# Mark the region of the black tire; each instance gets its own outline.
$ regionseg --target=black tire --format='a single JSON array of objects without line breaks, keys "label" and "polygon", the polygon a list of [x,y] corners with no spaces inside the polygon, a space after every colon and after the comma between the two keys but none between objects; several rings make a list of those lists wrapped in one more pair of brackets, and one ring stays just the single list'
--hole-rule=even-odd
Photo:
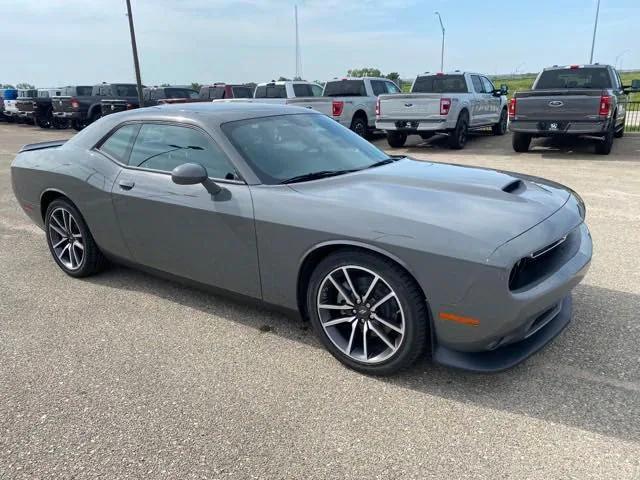
[{"label": "black tire", "polygon": [[615,123],[612,118],[609,128],[607,132],[602,140],[597,142],[595,146],[595,150],[597,154],[604,155],[608,155],[611,151],[613,146],[615,135]]},{"label": "black tire", "polygon": [[52,124],[52,123],[48,118],[39,116],[35,116],[35,124],[41,128],[43,129],[47,129],[51,128]]},{"label": "black tire", "polygon": [[[79,278],[89,276],[99,272],[106,266],[106,260],[96,244],[82,216],[75,206],[69,201],[65,199],[56,199],[48,207],[45,216],[45,230],[48,246],[51,254],[54,260],[63,271],[70,276]],[[61,209],[70,212],[81,236],[80,239],[84,247],[82,259],[77,268],[69,268],[58,256],[54,248],[54,234],[51,228],[52,218],[53,212],[59,212]]]},{"label": "black tire", "polygon": [[72,121],[71,119],[71,126],[74,130],[79,131],[80,131],[86,127],[86,126],[85,122],[82,121],[77,119],[73,119]]},{"label": "black tire", "polygon": [[431,138],[436,134],[434,133],[420,133],[419,135],[423,140],[427,140]]},{"label": "black tire", "polygon": [[69,126],[69,120],[64,118],[53,117],[52,122],[52,126],[57,129],[67,129]]},{"label": "black tire", "polygon": [[513,133],[512,140],[512,144],[514,151],[521,153],[529,151],[530,144],[532,139],[531,135],[522,133],[516,133]]},{"label": "black tire", "polygon": [[507,131],[508,119],[507,109],[506,108],[501,111],[500,119],[498,123],[492,126],[492,131],[493,135],[500,136],[504,135]]},{"label": "black tire", "polygon": [[407,134],[405,132],[391,131],[387,131],[387,140],[390,147],[395,148],[400,148],[404,146],[406,142],[407,138]]},{"label": "black tire", "polygon": [[615,132],[614,137],[617,138],[621,138],[624,136],[625,128],[625,123],[623,123],[620,129]]},{"label": "black tire", "polygon": [[459,116],[454,130],[450,131],[448,140],[448,144],[451,149],[459,150],[464,148],[467,142],[468,138],[468,130],[469,132],[468,124],[469,120],[467,111],[462,111]]},{"label": "black tire", "polygon": [[101,109],[94,109],[94,110],[88,120],[88,121],[87,125],[95,122],[101,118],[102,114],[103,113],[99,110]]},{"label": "black tire", "polygon": [[[423,293],[411,276],[395,263],[385,257],[359,250],[345,249],[329,255],[318,264],[311,276],[307,292],[306,303],[312,325],[320,339],[331,354],[348,367],[363,373],[377,375],[389,375],[410,366],[424,353],[427,346],[428,324],[429,320],[426,302]],[[361,267],[377,274],[395,293],[404,315],[404,332],[396,351],[387,358],[378,363],[369,363],[357,360],[345,353],[333,343],[323,328],[316,304],[322,283],[329,273],[342,266]],[[360,286],[360,294],[362,295],[367,286]],[[379,337],[370,334],[374,340]],[[369,322],[375,324],[375,320]]]},{"label": "black tire", "polygon": [[353,118],[351,124],[350,129],[361,137],[366,138],[368,133],[368,126],[366,117],[362,115],[358,115]]}]

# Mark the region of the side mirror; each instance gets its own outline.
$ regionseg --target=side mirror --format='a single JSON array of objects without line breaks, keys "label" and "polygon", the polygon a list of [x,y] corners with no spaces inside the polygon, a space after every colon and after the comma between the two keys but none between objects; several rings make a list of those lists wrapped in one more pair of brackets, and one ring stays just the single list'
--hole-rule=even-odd
[{"label": "side mirror", "polygon": [[186,163],[173,168],[171,176],[173,182],[179,185],[191,185],[202,184],[211,195],[216,195],[223,189],[209,178],[206,169],[201,164],[195,163]]},{"label": "side mirror", "polygon": [[507,95],[509,90],[507,84],[501,84],[500,89],[501,95]]},{"label": "side mirror", "polygon": [[171,175],[173,182],[179,185],[193,185],[201,183],[208,179],[207,171],[202,165],[195,163],[185,163],[174,168]]},{"label": "side mirror", "polygon": [[636,79],[632,80],[631,86],[623,86],[623,90],[627,93],[633,92],[640,91],[640,81],[639,79]]}]

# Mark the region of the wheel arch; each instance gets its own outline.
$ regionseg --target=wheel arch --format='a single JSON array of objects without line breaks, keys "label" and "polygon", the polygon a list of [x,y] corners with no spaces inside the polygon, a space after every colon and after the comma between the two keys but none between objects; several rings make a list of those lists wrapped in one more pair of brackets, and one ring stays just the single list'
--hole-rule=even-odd
[{"label": "wheel arch", "polygon": [[[422,293],[424,299],[428,303],[426,295],[416,276],[410,267],[403,261],[395,255],[379,247],[361,242],[346,240],[335,240],[321,243],[312,247],[303,255],[298,268],[296,287],[296,295],[298,308],[302,318],[308,321],[308,314],[306,302],[306,293],[309,282],[314,269],[324,258],[331,254],[341,250],[358,250],[369,253],[372,253],[392,261],[405,271],[415,283]],[[428,307],[426,311],[430,311]]]},{"label": "wheel arch", "polygon": [[366,112],[361,108],[358,108],[354,113],[352,119],[352,123],[357,118],[363,118],[368,127],[368,116]]},{"label": "wheel arch", "polygon": [[66,200],[70,202],[75,208],[79,210],[77,206],[69,196],[64,192],[58,189],[53,188],[49,188],[42,192],[40,199],[40,211],[43,222],[45,222],[45,216],[49,205],[54,201],[61,198]]}]

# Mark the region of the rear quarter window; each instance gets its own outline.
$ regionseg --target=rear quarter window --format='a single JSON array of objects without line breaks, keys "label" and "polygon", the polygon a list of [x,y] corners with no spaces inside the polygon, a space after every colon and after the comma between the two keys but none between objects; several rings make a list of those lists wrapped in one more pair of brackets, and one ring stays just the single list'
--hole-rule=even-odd
[{"label": "rear quarter window", "polygon": [[140,128],[140,124],[131,124],[129,125],[125,125],[119,128],[108,137],[97,149],[106,154],[119,162],[126,164],[133,144]]}]

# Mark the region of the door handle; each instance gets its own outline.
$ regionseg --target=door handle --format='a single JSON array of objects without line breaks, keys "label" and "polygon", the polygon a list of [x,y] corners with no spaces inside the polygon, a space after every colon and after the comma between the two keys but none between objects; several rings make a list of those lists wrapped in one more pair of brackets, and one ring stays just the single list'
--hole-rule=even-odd
[{"label": "door handle", "polygon": [[135,182],[127,180],[123,180],[119,181],[119,187],[123,190],[127,191],[132,189],[134,187],[135,183]]}]

